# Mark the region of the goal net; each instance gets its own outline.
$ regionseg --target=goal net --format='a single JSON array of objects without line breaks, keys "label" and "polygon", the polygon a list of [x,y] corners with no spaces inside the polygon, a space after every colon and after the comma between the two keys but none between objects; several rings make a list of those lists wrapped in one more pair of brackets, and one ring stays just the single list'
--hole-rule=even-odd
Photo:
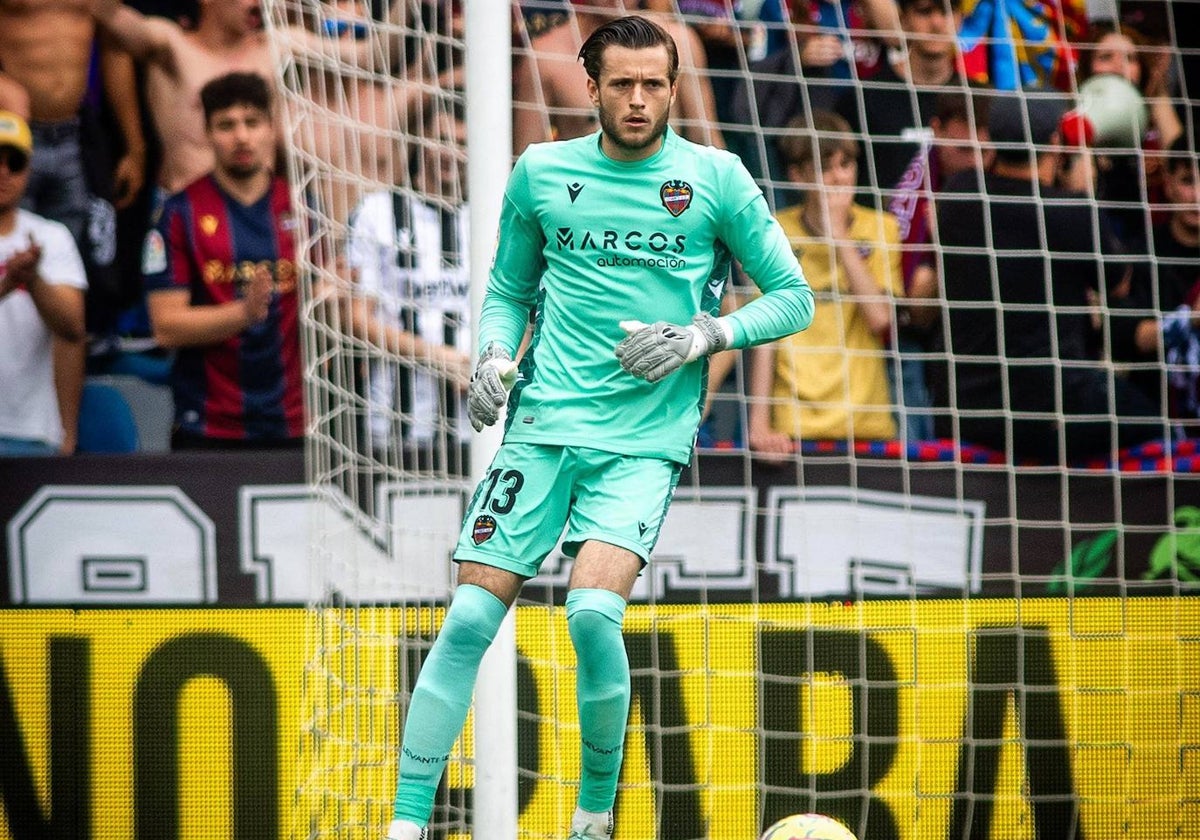
[{"label": "goal net", "polygon": [[[676,36],[682,65],[673,129],[692,140],[723,145],[743,158],[790,236],[817,295],[817,317],[807,334],[712,364],[723,374],[652,560],[636,586],[624,628],[634,695],[617,806],[616,839],[754,838],[781,816],[814,811],[837,817],[862,838],[1200,837],[1200,462],[1194,442],[1200,338],[1188,313],[1200,271],[1193,122],[1195,61],[1190,4],[1125,2],[897,3],[750,0],[715,2],[643,2]],[[389,820],[405,703],[452,592],[451,552],[473,483],[460,394],[472,357],[469,241],[493,242],[496,230],[467,229],[464,129],[481,103],[464,86],[465,39],[478,4],[421,0],[267,0],[271,35],[279,51],[289,169],[307,238],[305,317],[314,592],[305,671],[305,725],[294,837],[379,838]],[[516,825],[472,826],[489,757],[478,750],[473,717],[455,748],[431,823],[432,836],[561,838],[576,801],[579,759],[573,657],[562,608],[571,561],[554,551],[516,604]],[[622,2],[514,3],[511,29],[490,36],[511,44],[514,146],[597,129],[575,54],[584,35]],[[753,290],[748,278],[733,275],[734,305]],[[499,141],[469,153],[511,159]],[[477,687],[476,709],[490,702],[486,680]]]}]

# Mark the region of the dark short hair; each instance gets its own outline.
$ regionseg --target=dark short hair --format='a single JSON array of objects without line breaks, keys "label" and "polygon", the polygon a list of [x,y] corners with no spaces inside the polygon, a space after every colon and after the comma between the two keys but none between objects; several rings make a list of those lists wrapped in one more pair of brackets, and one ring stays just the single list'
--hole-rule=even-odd
[{"label": "dark short hair", "polygon": [[973,115],[975,125],[979,128],[987,129],[988,115],[990,99],[986,91],[982,91],[978,88],[969,87],[956,89],[943,90],[936,95],[933,114],[942,124],[957,119],[970,123]]},{"label": "dark short hair", "polygon": [[247,72],[233,72],[214,78],[203,86],[200,92],[200,97],[206,124],[210,121],[214,113],[238,105],[243,105],[260,110],[270,116],[272,95],[267,80],[258,74]]},{"label": "dark short hair", "polygon": [[669,64],[668,73],[670,81],[674,82],[677,76],[679,63],[676,43],[669,33],[659,25],[641,16],[629,15],[606,22],[594,31],[583,44],[577,58],[582,61],[586,74],[598,83],[602,69],[604,52],[610,46],[618,46],[630,49],[642,49],[663,46],[667,49]]},{"label": "dark short hair", "polygon": [[813,110],[810,121],[799,115],[790,120],[783,134],[778,138],[778,148],[781,161],[785,166],[801,168],[810,163],[826,164],[839,151],[856,161],[859,157],[859,145],[852,135],[852,128],[843,117],[833,112],[824,110]]}]

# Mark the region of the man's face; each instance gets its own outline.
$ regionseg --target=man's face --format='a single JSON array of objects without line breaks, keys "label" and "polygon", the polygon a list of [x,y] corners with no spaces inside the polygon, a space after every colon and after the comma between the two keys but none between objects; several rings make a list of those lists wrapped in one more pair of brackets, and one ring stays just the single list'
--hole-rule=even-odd
[{"label": "man's face", "polygon": [[208,135],[214,151],[217,170],[235,179],[247,179],[271,168],[274,157],[276,140],[273,125],[268,114],[257,108],[239,104],[213,113],[208,124]]},{"label": "man's face", "polygon": [[606,137],[615,148],[615,157],[624,160],[639,160],[653,153],[665,132],[676,89],[669,77],[669,57],[665,46],[633,49],[617,46],[605,48],[599,81],[588,78],[588,92],[593,104],[598,110],[601,127]]},{"label": "man's face", "polygon": [[[931,123],[936,143],[936,152],[942,175],[947,178],[960,172],[976,168],[976,148],[979,144],[979,139],[972,132],[967,119],[960,117],[953,117],[944,121],[936,118]],[[981,127],[981,132],[987,131]]]},{"label": "man's face", "polygon": [[951,56],[955,49],[955,39],[959,15],[948,13],[945,0],[918,0],[901,11],[901,25],[905,33],[909,50],[914,54],[927,59]]},{"label": "man's face", "polygon": [[1164,192],[1169,203],[1173,205],[1172,210],[1175,222],[1194,232],[1200,231],[1200,205],[1197,200],[1200,192],[1197,187],[1195,161],[1188,161],[1183,165],[1175,165],[1167,174],[1164,180]]},{"label": "man's face", "polygon": [[8,212],[18,207],[25,192],[29,176],[29,156],[23,151],[14,147],[0,146],[0,212]]}]

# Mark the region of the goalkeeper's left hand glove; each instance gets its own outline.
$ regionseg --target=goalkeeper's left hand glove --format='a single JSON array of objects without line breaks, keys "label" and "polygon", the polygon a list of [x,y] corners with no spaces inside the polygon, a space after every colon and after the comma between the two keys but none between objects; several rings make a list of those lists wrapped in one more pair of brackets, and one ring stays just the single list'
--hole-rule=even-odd
[{"label": "goalkeeper's left hand glove", "polygon": [[699,314],[693,320],[692,325],[682,326],[660,321],[650,325],[637,321],[621,321],[620,325],[628,335],[614,349],[623,369],[632,375],[650,382],[656,382],[678,369],[686,363],[726,348],[731,339],[717,319],[707,314]]},{"label": "goalkeeper's left hand glove", "polygon": [[473,427],[477,432],[497,421],[500,409],[507,401],[508,393],[518,379],[518,366],[505,349],[495,342],[490,342],[480,355],[477,366],[468,386],[467,403],[468,416]]}]

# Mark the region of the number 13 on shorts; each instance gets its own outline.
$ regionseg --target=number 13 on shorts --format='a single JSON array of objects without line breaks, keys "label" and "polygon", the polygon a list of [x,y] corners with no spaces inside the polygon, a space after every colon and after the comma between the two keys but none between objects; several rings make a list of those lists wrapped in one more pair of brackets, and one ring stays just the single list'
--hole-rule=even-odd
[{"label": "number 13 on shorts", "polygon": [[664,459],[629,456],[583,447],[520,443],[503,444],[471,499],[454,555],[456,560],[468,560],[506,569],[526,578],[534,577],[565,531],[564,550],[572,557],[583,542],[593,539],[624,548],[648,561],[682,469],[681,465]]}]

